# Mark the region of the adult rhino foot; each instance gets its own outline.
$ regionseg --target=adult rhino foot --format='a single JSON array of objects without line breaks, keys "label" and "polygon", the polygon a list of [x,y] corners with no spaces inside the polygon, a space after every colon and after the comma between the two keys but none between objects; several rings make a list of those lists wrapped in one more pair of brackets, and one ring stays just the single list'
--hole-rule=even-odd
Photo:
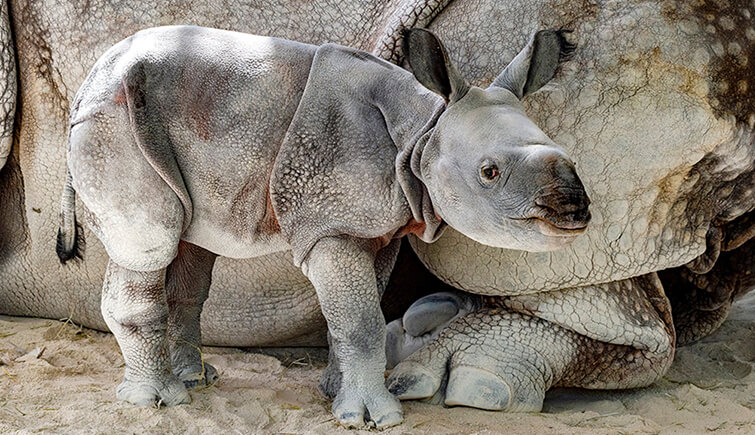
[{"label": "adult rhino foot", "polygon": [[403,415],[400,402],[382,385],[376,385],[366,391],[357,391],[353,388],[344,387],[334,399],[332,410],[334,415],[340,424],[347,428],[360,428],[366,425],[376,427],[380,429],[390,427],[402,423]]},{"label": "adult rhino foot", "polygon": [[183,383],[187,389],[191,389],[203,386],[208,386],[214,384],[219,378],[217,371],[213,366],[205,362],[200,361],[199,363],[174,368],[173,372]]},{"label": "adult rhino foot", "polygon": [[514,297],[486,298],[485,305],[476,311],[456,317],[438,336],[396,366],[387,382],[389,389],[401,399],[426,399],[451,406],[461,405],[491,410],[518,412],[540,411],[546,391],[553,385],[603,389],[634,388],[648,385],[664,374],[673,359],[674,333],[668,300],[664,296],[660,280],[654,273],[639,277],[593,286]]},{"label": "adult rhino foot", "polygon": [[459,292],[440,292],[422,297],[416,301],[408,308],[403,317],[390,322],[386,328],[386,348],[387,368],[391,368],[437,337],[440,333],[451,321],[480,307],[481,297]]},{"label": "adult rhino foot", "polygon": [[126,378],[118,387],[116,391],[116,396],[119,400],[123,400],[138,406],[174,406],[191,402],[191,398],[183,383],[174,375],[169,375],[163,380],[151,380],[137,381]]},{"label": "adult rhino foot", "polygon": [[456,319],[437,338],[396,366],[387,382],[390,391],[401,399],[433,399],[449,406],[467,406],[484,409],[517,412],[531,412],[541,410],[545,392],[552,384],[555,371],[558,376],[565,366],[563,362],[572,359],[576,352],[576,343],[565,338],[562,329],[536,318],[494,309],[484,308]]}]

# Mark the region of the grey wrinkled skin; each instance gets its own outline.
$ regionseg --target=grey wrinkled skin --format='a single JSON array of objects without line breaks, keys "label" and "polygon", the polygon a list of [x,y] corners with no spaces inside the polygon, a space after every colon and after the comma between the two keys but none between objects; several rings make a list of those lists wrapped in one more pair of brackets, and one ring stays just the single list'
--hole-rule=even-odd
[{"label": "grey wrinkled skin", "polygon": [[[633,356],[643,361],[628,376],[605,363],[617,353],[598,353],[612,340],[598,331],[624,332],[628,321],[644,322],[649,315],[640,309],[646,297],[636,293],[621,315],[608,315],[605,310],[592,310],[584,297],[568,311],[555,295],[575,294],[593,285],[609,293],[614,286],[652,277],[653,285],[669,294],[682,344],[711,332],[723,321],[734,298],[751,290],[754,285],[747,271],[754,268],[746,243],[753,235],[752,217],[755,206],[755,110],[749,97],[753,54],[752,7],[744,2],[727,5],[715,3],[647,2],[586,4],[572,9],[552,8],[549,2],[538,2],[506,13],[532,25],[558,18],[572,22],[579,47],[573,62],[565,66],[559,91],[538,94],[529,101],[530,114],[574,158],[592,202],[593,221],[583,237],[564,250],[544,254],[502,250],[482,246],[450,230],[434,245],[411,241],[422,262],[446,283],[469,292],[520,299],[531,293],[554,301],[536,310],[504,303],[505,312],[547,319],[591,339],[593,368],[606,377],[592,384],[580,379],[579,384],[597,389],[646,385],[661,376],[674,354],[667,346],[657,347],[658,338],[668,334],[667,344],[675,342],[671,321],[647,325],[656,332],[638,335],[637,343],[614,343],[635,348],[639,353]],[[482,408],[514,409],[500,398],[525,394],[536,410],[544,388],[575,378],[562,371],[563,379],[544,382],[533,372],[525,377],[534,382],[525,388],[513,385],[507,370],[490,362],[508,359],[508,350],[471,351],[459,344],[488,334],[502,335],[495,323],[479,322],[465,328],[477,332],[461,339],[444,335],[396,367],[391,378],[392,390],[408,398],[439,396],[449,404],[469,404]],[[459,47],[470,47],[470,33],[494,7],[479,1],[467,5],[451,4],[446,13],[458,6],[466,10],[451,21],[442,14],[432,25],[437,32]],[[477,369],[492,371],[499,381],[488,388],[491,394],[459,399],[457,384],[473,384],[480,378]],[[665,299],[656,299],[659,313],[672,311]],[[460,359],[474,368],[455,375]],[[545,361],[551,372],[558,373],[558,363]],[[430,353],[439,347],[447,350],[445,357]],[[653,272],[673,267],[658,280]],[[453,322],[473,321],[470,313]],[[434,371],[445,360],[448,371]]]},{"label": "grey wrinkled skin", "polygon": [[[427,25],[444,40],[461,74],[478,87],[490,84],[538,28],[573,28],[570,39],[581,47],[557,76],[556,84],[522,101],[532,119],[573,158],[590,197],[593,216],[590,229],[568,249],[553,253],[526,254],[482,247],[449,232],[437,243],[421,249],[423,260],[449,283],[472,292],[513,295],[588,286],[607,291],[620,281],[667,268],[676,279],[660,276],[675,313],[688,313],[677,326],[680,343],[711,331],[725,315],[732,298],[753,288],[743,274],[753,269],[753,256],[737,256],[737,246],[752,238],[753,78],[752,6],[746,3],[659,1],[605,2],[567,1],[501,2],[474,0],[462,2],[349,2],[323,2],[300,4],[235,3],[224,9],[202,3],[123,5],[90,1],[87,6],[45,1],[12,1],[10,7],[21,78],[14,150],[0,175],[0,312],[56,318],[68,317],[92,327],[106,329],[99,308],[101,283],[107,261],[103,246],[90,234],[86,260],[63,270],[52,252],[58,216],[59,186],[65,175],[66,124],[70,102],[97,58],[112,44],[142,28],[175,23],[197,24],[316,43],[331,41],[371,51],[387,58],[400,48],[400,28]],[[202,341],[223,346],[325,345],[325,323],[308,279],[294,267],[289,253],[282,253],[249,260],[217,259],[210,295],[202,313]],[[484,372],[510,372],[527,360],[507,352],[508,338],[495,345],[504,317],[510,335],[523,334],[538,352],[550,343],[529,328],[542,314],[522,314],[512,323],[512,309],[495,306],[474,318],[458,317],[453,338],[439,337],[437,346],[455,350],[436,354],[443,364],[451,354],[468,362],[470,382],[485,382]],[[576,377],[602,375],[612,382],[636,376],[645,384],[660,375],[655,371],[616,372],[616,365],[630,357],[629,353],[606,352],[602,341],[583,338],[584,346],[571,366]],[[432,281],[420,270],[394,277],[395,301]],[[496,403],[479,396],[463,401],[456,395],[455,403],[489,408]],[[458,343],[477,342],[490,344],[487,358],[475,358],[476,350]],[[545,384],[532,377],[529,397],[538,398]],[[710,227],[718,227],[722,236],[707,239]],[[577,333],[565,322],[557,326],[568,334]],[[599,313],[575,308],[575,313],[600,317]],[[500,389],[491,389],[491,398],[500,397]]]},{"label": "grey wrinkled skin", "polygon": [[8,8],[7,3],[3,2],[0,6],[0,169],[4,166],[10,153],[13,140],[14,121],[16,112],[17,90],[16,60],[12,35],[9,21]]},{"label": "grey wrinkled skin", "polygon": [[[449,406],[462,405],[509,412],[539,412],[547,389],[556,386],[609,389],[634,388],[648,385],[664,374],[673,360],[675,337],[669,304],[656,273],[641,277],[600,285],[518,296],[487,298],[480,302],[461,299],[457,311],[440,328],[429,324],[415,333],[405,326],[413,319],[415,307],[411,307],[402,319],[388,324],[389,340],[395,340],[401,356],[408,355],[396,366],[388,380],[389,389],[401,399],[426,399]],[[432,295],[419,300],[416,305]]]},{"label": "grey wrinkled skin", "polygon": [[[410,231],[429,243],[439,237],[443,221],[484,243],[502,247],[545,250],[566,246],[583,232],[589,220],[588,200],[570,159],[525,116],[518,100],[549,82],[570,46],[558,31],[538,31],[522,52],[487,90],[469,86],[452,65],[442,44],[430,31],[415,29],[405,34],[405,53],[415,75],[366,53],[334,44],[318,46],[197,26],[167,26],[143,30],[113,46],[99,59],[77,93],[71,109],[65,184],[57,251],[63,264],[77,254],[76,191],[85,207],[84,221],[104,245],[110,259],[103,290],[102,314],[120,344],[127,370],[116,397],[141,406],[160,401],[170,406],[188,401],[179,378],[190,385],[209,382],[216,369],[201,362],[200,348],[200,315],[210,284],[215,255],[249,259],[289,249],[314,287],[328,327],[335,367],[341,376],[332,409],[339,423],[357,428],[370,421],[380,428],[402,421],[401,405],[384,387],[386,337],[375,264],[387,242]],[[394,263],[388,262],[384,275],[389,275]]]},{"label": "grey wrinkled skin", "polygon": [[[157,9],[154,4],[95,2],[83,4],[36,1],[10,1],[14,40],[20,68],[19,95],[24,108],[16,114],[15,146],[0,176],[0,266],[3,278],[0,288],[0,305],[3,313],[32,314],[52,318],[70,317],[77,322],[103,330],[108,328],[99,312],[101,284],[107,263],[106,251],[93,235],[85,230],[89,242],[85,261],[63,269],[51,251],[56,240],[50,237],[59,221],[60,181],[65,175],[65,148],[69,110],[75,93],[98,58],[115,43],[141,29],[172,23],[194,24],[321,44],[329,41],[370,51],[389,37],[400,41],[398,33],[384,33],[389,17],[397,32],[406,27],[424,26],[443,10],[423,1],[361,2],[344,9],[340,0],[291,5],[260,1],[231,3],[225,9],[203,2],[169,2]],[[318,346],[325,345],[325,324],[310,281],[293,265],[290,252],[282,252],[255,259],[236,260],[220,257],[217,262],[210,296],[203,312],[204,328],[203,340],[217,345],[240,346]],[[414,14],[424,9],[435,13]],[[84,211],[77,204],[79,217]]]},{"label": "grey wrinkled skin", "polygon": [[[421,259],[441,278],[462,289],[489,294],[518,294],[613,281],[688,263],[705,252],[707,230],[719,220],[728,222],[753,210],[753,111],[739,115],[735,106],[728,112],[716,99],[717,86],[710,75],[719,61],[713,47],[723,35],[706,30],[705,18],[682,4],[672,11],[673,3],[638,2],[630,6],[614,3],[587,8],[584,16],[574,17],[575,41],[581,46],[560,82],[559,91],[539,93],[528,101],[531,115],[578,162],[578,169],[592,202],[593,223],[584,236],[568,248],[551,254],[528,253],[482,248],[449,230],[439,242],[431,245],[414,244]],[[466,14],[448,14],[448,18],[460,16],[462,21],[447,22],[444,14],[433,23],[439,35],[449,41],[449,50],[470,45],[469,31],[492,7],[482,3],[479,12],[470,5]],[[530,25],[550,18],[551,13],[569,14],[564,10],[552,11],[545,2],[510,12]],[[734,35],[745,53],[751,53],[753,41],[742,32]],[[752,75],[743,69],[735,79],[750,80]],[[448,250],[459,252],[458,261],[448,261]],[[745,13],[733,8],[721,12],[723,16]],[[639,21],[647,31],[630,27]]]}]

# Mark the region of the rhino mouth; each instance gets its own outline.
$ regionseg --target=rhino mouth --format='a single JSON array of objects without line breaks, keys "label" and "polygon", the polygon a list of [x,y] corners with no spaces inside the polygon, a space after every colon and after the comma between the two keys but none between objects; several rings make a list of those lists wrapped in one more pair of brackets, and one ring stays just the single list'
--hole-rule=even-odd
[{"label": "rhino mouth", "polygon": [[588,212],[584,218],[576,220],[574,219],[561,219],[546,215],[539,215],[516,218],[513,219],[536,225],[542,234],[550,236],[576,236],[585,232],[591,216]]},{"label": "rhino mouth", "polygon": [[[532,217],[527,219],[535,222],[544,234],[553,235],[579,235],[586,231],[588,225],[587,221],[578,222],[568,221],[563,221],[555,222],[544,217]],[[555,232],[557,234],[551,234]]]}]

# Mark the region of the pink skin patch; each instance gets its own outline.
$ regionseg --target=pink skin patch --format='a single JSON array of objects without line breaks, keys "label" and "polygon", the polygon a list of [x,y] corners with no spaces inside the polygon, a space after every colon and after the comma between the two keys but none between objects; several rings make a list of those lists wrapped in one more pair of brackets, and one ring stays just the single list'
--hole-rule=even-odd
[{"label": "pink skin patch", "polygon": [[422,222],[423,223],[417,222],[413,217],[406,225],[398,229],[393,238],[399,238],[404,236],[408,234],[412,234],[416,235],[420,237],[424,234],[426,227],[426,223]]},{"label": "pink skin patch", "polygon": [[114,102],[118,104],[126,104],[127,100],[124,88],[122,84],[121,86],[119,86],[117,91],[113,99]]}]

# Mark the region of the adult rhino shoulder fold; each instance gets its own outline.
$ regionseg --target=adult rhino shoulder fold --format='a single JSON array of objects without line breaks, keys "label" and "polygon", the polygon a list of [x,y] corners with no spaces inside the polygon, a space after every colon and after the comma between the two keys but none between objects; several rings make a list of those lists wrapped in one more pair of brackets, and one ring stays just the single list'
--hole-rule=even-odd
[{"label": "adult rhino shoulder fold", "polygon": [[[401,422],[401,404],[384,386],[385,322],[378,304],[398,252],[398,238],[411,231],[429,243],[437,238],[445,221],[461,232],[493,246],[526,249],[558,248],[573,240],[588,225],[588,199],[569,159],[525,114],[515,94],[506,87],[471,88],[452,65],[439,38],[420,28],[406,33],[407,56],[415,75],[361,51],[333,44],[315,45],[199,27],[177,26],[144,30],[114,46],[101,57],[77,94],[71,111],[67,177],[63,194],[58,254],[62,263],[76,254],[75,191],[86,208],[85,222],[104,245],[110,258],[103,287],[102,312],[123,351],[127,369],[117,397],[144,406],[159,400],[170,406],[190,401],[186,388],[213,381],[216,371],[201,361],[199,318],[217,255],[249,259],[288,250],[316,289],[332,342],[331,364],[341,374],[332,409],[340,423],[360,427],[367,417],[380,428]],[[507,87],[533,90],[552,76],[566,43],[544,45],[537,42],[558,32],[540,32],[526,48],[528,54],[505,71]],[[527,85],[536,76],[538,85]]]}]

